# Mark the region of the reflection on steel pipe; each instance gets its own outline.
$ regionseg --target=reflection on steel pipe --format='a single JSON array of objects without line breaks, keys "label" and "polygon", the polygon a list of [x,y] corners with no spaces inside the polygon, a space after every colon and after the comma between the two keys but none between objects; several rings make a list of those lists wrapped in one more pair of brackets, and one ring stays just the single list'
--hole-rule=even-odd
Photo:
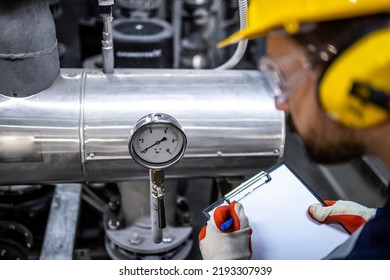
[{"label": "reflection on steel pipe", "polygon": [[[182,161],[166,172],[166,178],[192,177],[197,176],[207,177],[226,176],[249,176],[275,163],[283,155],[284,145],[284,114],[274,108],[273,100],[268,94],[263,82],[263,75],[257,71],[237,70],[231,71],[195,70],[117,69],[113,75],[106,75],[99,71],[76,69],[63,69],[61,75],[51,87],[35,95],[21,99],[0,96],[0,143],[8,143],[0,146],[0,184],[54,183],[59,182],[115,182],[149,177],[147,171],[134,162],[128,153],[128,141],[132,127],[140,117],[153,112],[163,112],[173,116],[181,123],[188,139],[188,150]],[[7,154],[5,150],[9,147],[9,137],[14,137],[16,142],[20,142],[21,151]]]}]

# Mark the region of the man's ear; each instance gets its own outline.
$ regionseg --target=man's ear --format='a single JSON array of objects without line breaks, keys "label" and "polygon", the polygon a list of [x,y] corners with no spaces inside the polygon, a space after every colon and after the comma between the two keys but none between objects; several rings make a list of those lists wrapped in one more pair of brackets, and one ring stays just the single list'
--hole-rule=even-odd
[{"label": "man's ear", "polygon": [[267,35],[266,40],[266,45],[267,55],[271,57],[285,55],[295,51],[301,48],[301,45],[292,38],[289,34],[277,32],[271,32]]}]

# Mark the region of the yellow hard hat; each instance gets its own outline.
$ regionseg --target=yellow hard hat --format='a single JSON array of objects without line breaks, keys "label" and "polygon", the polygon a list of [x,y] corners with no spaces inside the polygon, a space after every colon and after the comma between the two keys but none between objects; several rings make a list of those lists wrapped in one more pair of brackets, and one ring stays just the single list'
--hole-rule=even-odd
[{"label": "yellow hard hat", "polygon": [[223,47],[237,42],[243,39],[251,39],[265,35],[268,31],[282,27],[289,33],[297,33],[301,24],[341,19],[380,13],[386,13],[390,12],[390,0],[297,0],[249,0],[248,17],[248,26],[244,29],[237,32],[219,43],[217,47]]}]

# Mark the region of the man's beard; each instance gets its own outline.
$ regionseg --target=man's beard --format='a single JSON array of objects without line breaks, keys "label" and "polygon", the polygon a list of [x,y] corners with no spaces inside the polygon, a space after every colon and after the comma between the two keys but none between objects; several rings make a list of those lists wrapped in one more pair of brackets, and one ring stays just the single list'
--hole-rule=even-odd
[{"label": "man's beard", "polygon": [[[305,147],[305,151],[309,159],[314,162],[320,164],[333,164],[345,162],[363,155],[364,151],[361,145],[357,145],[352,141],[342,140],[338,141],[334,141],[333,135],[324,135],[324,138],[320,141],[324,144],[319,146],[315,138],[316,133],[314,132],[306,136],[302,136],[298,133],[293,120],[290,113],[287,118],[287,124],[290,129],[290,131],[300,136],[300,137],[303,142]],[[330,141],[323,140],[325,138]],[[330,132],[324,132],[327,133],[332,133]]]}]

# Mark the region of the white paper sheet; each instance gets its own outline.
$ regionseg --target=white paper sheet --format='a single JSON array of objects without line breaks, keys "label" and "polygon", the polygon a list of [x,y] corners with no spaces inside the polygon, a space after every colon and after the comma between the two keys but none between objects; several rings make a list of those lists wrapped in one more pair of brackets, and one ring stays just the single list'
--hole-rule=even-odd
[{"label": "white paper sheet", "polygon": [[278,259],[289,260],[295,259],[300,260],[322,259],[335,248],[350,236],[340,225],[320,224],[312,220],[307,213],[307,209],[311,204],[319,202],[317,198],[311,193],[301,180],[294,175],[283,163],[278,168],[269,173],[272,178],[272,180],[256,189],[250,194],[239,200],[243,205],[253,231],[252,237],[253,259],[263,259],[276,260]]}]

